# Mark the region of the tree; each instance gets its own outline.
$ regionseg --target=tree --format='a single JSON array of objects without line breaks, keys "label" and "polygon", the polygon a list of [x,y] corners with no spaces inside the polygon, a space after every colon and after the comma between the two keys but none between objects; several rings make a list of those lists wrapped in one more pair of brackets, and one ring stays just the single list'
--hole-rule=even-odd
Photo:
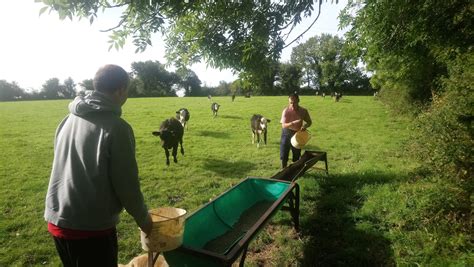
[{"label": "tree", "polygon": [[231,84],[233,83],[228,83],[224,81],[220,81],[218,86],[215,88],[214,93],[216,95],[224,96],[232,94],[231,93]]},{"label": "tree", "polygon": [[25,94],[24,90],[19,87],[15,82],[10,83],[5,80],[0,80],[0,101],[9,101],[16,100],[22,98]]},{"label": "tree", "polygon": [[300,87],[300,81],[302,76],[302,72],[300,67],[296,65],[285,63],[281,63],[283,64],[280,64],[279,76],[280,80],[280,86],[279,86],[281,89],[280,93],[285,95],[289,95],[291,93],[295,91],[299,91]]},{"label": "tree", "polygon": [[93,83],[93,79],[86,79],[79,83],[79,85],[80,85],[82,89],[81,91],[92,91],[94,90]]},{"label": "tree", "polygon": [[62,85],[60,85],[59,80],[58,78],[51,78],[44,83],[41,90],[40,94],[43,98],[48,99],[58,99],[62,97],[62,96],[61,92],[64,90]]},{"label": "tree", "polygon": [[189,69],[185,68],[180,68],[176,73],[180,78],[180,85],[183,90],[185,90],[185,96],[197,96],[201,95],[201,82],[196,73]]},{"label": "tree", "polygon": [[368,69],[374,72],[372,80],[375,87],[382,88],[381,96],[387,95],[386,99],[397,99],[386,103],[393,105],[396,110],[409,110],[420,111],[420,105],[427,105],[442,92],[439,81],[440,77],[447,75],[447,63],[472,48],[473,33],[472,28],[472,2],[468,0],[446,1],[435,2],[431,1],[397,1],[383,2],[371,0],[362,2],[358,1],[350,1],[341,16],[341,26],[351,26],[351,30],[346,35],[349,48],[353,55],[361,57],[367,64]]},{"label": "tree", "polygon": [[353,58],[348,57],[344,52],[344,39],[337,36],[332,36],[328,34],[323,34],[319,36],[312,37],[304,43],[299,45],[293,49],[291,56],[291,62],[301,68],[303,72],[303,81],[307,86],[328,92],[341,91],[344,86],[352,82],[349,79],[358,79],[357,74],[363,75],[357,67],[354,67]]},{"label": "tree", "polygon": [[167,50],[167,58],[175,63],[178,67],[185,66],[204,60],[213,67],[220,68],[231,68],[238,72],[247,72],[253,77],[272,77],[270,72],[273,64],[278,60],[288,34],[304,17],[311,16],[316,6],[320,12],[323,1],[304,0],[286,1],[161,1],[154,0],[146,1],[113,1],[113,5],[109,1],[71,0],[58,1],[41,0],[46,6],[42,9],[41,14],[47,10],[57,11],[61,19],[68,18],[75,16],[88,18],[92,24],[100,11],[110,9],[119,8],[123,10],[120,20],[115,27],[111,28],[111,47],[121,48],[128,37],[132,37],[138,51],[144,51],[151,42],[151,35],[158,32],[164,33]]},{"label": "tree", "polygon": [[71,77],[69,77],[64,81],[64,85],[60,88],[63,90],[59,93],[65,98],[74,98],[76,95],[76,85]]},{"label": "tree", "polygon": [[320,58],[318,55],[318,50],[317,50],[319,46],[318,41],[319,41],[318,37],[314,37],[309,39],[304,43],[297,46],[292,49],[291,58],[291,63],[299,66],[302,70],[303,74],[302,81],[307,87],[314,88],[318,90],[321,88],[321,83],[320,79],[322,74],[321,67],[319,63]]},{"label": "tree", "polygon": [[173,89],[173,85],[178,84],[180,80],[177,74],[171,73],[166,70],[164,65],[157,61],[148,61],[144,62],[132,62],[132,75],[141,81],[143,85],[143,91],[145,96],[176,96],[176,93]]}]

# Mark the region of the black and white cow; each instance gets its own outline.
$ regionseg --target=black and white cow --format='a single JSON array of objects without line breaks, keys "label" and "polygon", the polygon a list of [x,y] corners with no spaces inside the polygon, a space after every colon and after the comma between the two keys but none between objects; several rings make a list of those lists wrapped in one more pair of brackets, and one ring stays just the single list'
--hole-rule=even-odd
[{"label": "black and white cow", "polygon": [[165,152],[166,158],[166,164],[168,165],[170,164],[169,157],[169,149],[172,149],[172,155],[175,163],[177,163],[177,149],[179,143],[181,150],[181,154],[184,155],[184,151],[182,143],[183,141],[184,128],[178,120],[174,118],[170,118],[162,122],[158,131],[153,131],[152,134],[156,136],[159,136],[161,140],[161,144]]},{"label": "black and white cow", "polygon": [[220,105],[219,104],[214,102],[214,103],[211,104],[211,109],[213,113],[213,116],[216,117],[219,109],[220,107]]},{"label": "black and white cow", "polygon": [[185,108],[182,108],[177,111],[176,112],[176,119],[178,119],[183,127],[187,129],[187,122],[189,121],[190,115],[189,111]]},{"label": "black and white cow", "polygon": [[255,136],[257,139],[257,148],[259,147],[261,138],[261,135],[263,135],[263,139],[265,146],[267,143],[267,125],[270,121],[270,119],[268,119],[259,114],[254,114],[251,118],[251,122],[252,140],[252,144],[256,143],[255,142]]}]

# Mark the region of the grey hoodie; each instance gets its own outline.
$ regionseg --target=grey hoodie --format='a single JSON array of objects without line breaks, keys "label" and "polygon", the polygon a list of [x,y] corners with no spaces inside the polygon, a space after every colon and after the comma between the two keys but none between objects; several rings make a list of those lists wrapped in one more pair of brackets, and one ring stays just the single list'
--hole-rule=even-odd
[{"label": "grey hoodie", "polygon": [[78,97],[68,105],[71,113],[59,124],[55,137],[53,165],[46,200],[46,204],[44,218],[49,222],[63,228],[82,230],[103,230],[115,227],[119,220],[119,215],[124,207],[141,228],[147,223],[148,210],[144,202],[139,184],[137,163],[135,157],[135,141],[133,131],[129,124],[120,118],[121,112],[121,107],[111,101],[102,93],[95,91],[84,97]]}]

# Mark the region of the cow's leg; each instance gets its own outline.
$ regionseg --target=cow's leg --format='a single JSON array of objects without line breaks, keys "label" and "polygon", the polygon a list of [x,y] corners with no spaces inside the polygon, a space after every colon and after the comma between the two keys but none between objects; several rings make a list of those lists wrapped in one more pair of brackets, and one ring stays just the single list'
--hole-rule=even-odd
[{"label": "cow's leg", "polygon": [[257,138],[257,148],[259,148],[260,142],[260,133],[257,129],[257,134],[256,132]]},{"label": "cow's leg", "polygon": [[180,145],[180,150],[182,155],[184,155],[184,151],[182,143],[183,142],[182,139],[179,141]]},{"label": "cow's leg", "polygon": [[252,144],[256,143],[255,142],[255,133],[252,129]]},{"label": "cow's leg", "polygon": [[169,157],[169,153],[168,149],[164,148],[165,153],[166,157],[166,164],[169,165],[170,164]]},{"label": "cow's leg", "polygon": [[178,144],[174,145],[173,148],[172,152],[173,158],[173,160],[176,164],[177,162],[177,150]]},{"label": "cow's leg", "polygon": [[266,146],[267,142],[267,132],[268,131],[264,130],[264,143]]}]

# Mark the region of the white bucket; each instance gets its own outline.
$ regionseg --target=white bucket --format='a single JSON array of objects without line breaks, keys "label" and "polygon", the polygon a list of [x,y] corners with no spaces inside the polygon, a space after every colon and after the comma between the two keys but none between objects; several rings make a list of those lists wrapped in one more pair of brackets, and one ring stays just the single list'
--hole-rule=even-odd
[{"label": "white bucket", "polygon": [[178,208],[165,207],[154,209],[149,211],[151,215],[153,223],[153,227],[151,232],[148,236],[143,232],[141,230],[141,240],[142,248],[146,251],[160,252],[172,250],[177,248],[182,245],[186,210]]}]

